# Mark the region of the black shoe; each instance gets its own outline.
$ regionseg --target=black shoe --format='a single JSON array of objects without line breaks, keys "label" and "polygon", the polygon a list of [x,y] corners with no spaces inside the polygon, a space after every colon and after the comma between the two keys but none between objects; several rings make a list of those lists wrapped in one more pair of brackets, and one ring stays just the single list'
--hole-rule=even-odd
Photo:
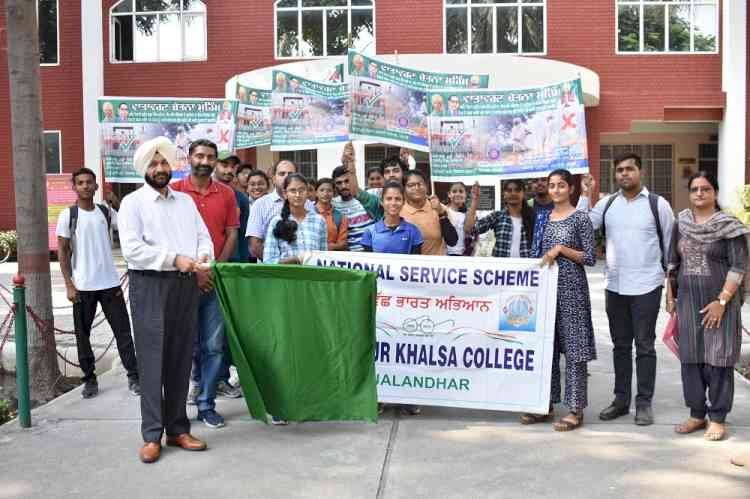
[{"label": "black shoe", "polygon": [[613,402],[613,403],[602,411],[599,415],[600,420],[606,421],[613,420],[621,416],[629,414],[629,408],[627,407],[621,406]]},{"label": "black shoe", "polygon": [[140,396],[141,394],[141,390],[138,379],[129,379],[128,382],[128,389],[130,393],[134,396]]},{"label": "black shoe", "polygon": [[647,406],[636,406],[635,425],[646,426],[653,424],[654,420],[651,406]]},{"label": "black shoe", "polygon": [[96,380],[90,380],[85,382],[84,387],[82,391],[82,398],[87,399],[95,397],[98,393],[98,384]]}]

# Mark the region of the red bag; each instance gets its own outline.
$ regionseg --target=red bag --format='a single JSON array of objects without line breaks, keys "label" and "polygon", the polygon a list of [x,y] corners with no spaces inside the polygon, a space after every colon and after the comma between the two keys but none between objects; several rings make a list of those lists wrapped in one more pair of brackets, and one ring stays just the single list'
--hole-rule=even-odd
[{"label": "red bag", "polygon": [[676,313],[672,313],[663,334],[662,340],[665,345],[673,352],[678,359],[680,358],[679,351],[679,347],[677,342],[678,336],[678,322]]}]

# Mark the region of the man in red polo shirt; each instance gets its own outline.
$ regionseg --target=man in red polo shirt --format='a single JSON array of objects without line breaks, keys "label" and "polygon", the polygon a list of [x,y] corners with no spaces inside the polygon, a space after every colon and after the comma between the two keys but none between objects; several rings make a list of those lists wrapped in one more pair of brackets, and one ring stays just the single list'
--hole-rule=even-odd
[{"label": "man in red polo shirt", "polygon": [[[186,193],[193,199],[211,236],[217,261],[228,261],[234,254],[240,224],[235,195],[231,188],[211,179],[218,153],[217,147],[212,141],[202,139],[191,142],[188,152],[191,166],[191,175],[171,185],[174,190]],[[224,418],[215,411],[216,388],[222,360],[225,329],[224,320],[215,290],[209,285],[202,293],[199,308],[199,322],[198,333],[193,349],[193,366],[191,394],[197,394],[198,420],[212,428],[224,427]]]}]

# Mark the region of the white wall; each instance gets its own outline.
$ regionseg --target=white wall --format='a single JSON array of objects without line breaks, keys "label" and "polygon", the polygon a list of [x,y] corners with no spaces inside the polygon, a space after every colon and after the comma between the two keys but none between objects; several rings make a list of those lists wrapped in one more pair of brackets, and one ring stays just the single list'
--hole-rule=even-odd
[{"label": "white wall", "polygon": [[726,102],[723,121],[719,127],[719,156],[718,179],[720,188],[719,201],[725,207],[737,205],[736,190],[744,184],[747,152],[746,135],[747,50],[746,46],[747,6],[745,1],[723,1],[722,36],[722,88],[726,94]]}]

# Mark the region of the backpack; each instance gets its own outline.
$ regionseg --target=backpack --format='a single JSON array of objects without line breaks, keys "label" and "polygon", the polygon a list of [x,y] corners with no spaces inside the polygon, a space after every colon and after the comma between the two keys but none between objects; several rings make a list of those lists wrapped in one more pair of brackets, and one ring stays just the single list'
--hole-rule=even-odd
[{"label": "backpack", "polygon": [[[662,256],[661,261],[662,269],[666,272],[667,267],[666,264],[666,255],[664,246],[663,233],[658,212],[658,203],[660,196],[649,191],[648,196],[649,205],[655,222],[659,245]],[[605,205],[602,215],[601,235],[606,242],[606,213],[615,199],[621,193],[617,192],[609,197]]]},{"label": "backpack", "polygon": [[[79,206],[76,204],[69,207],[70,213],[69,226],[71,254],[74,250],[75,233],[77,226],[78,216],[79,210]],[[105,205],[96,203],[96,205],[104,216],[107,223],[108,237],[111,231],[111,212],[109,207]]]}]

